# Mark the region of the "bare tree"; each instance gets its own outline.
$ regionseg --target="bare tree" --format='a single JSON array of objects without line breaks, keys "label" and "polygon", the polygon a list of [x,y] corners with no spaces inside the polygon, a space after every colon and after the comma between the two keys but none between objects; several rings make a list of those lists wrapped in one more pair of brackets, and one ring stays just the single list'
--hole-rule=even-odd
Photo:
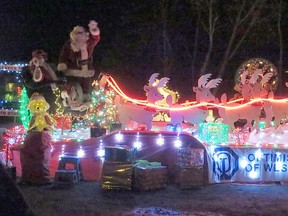
[{"label": "bare tree", "polygon": [[[211,58],[214,48],[214,41],[216,37],[221,43],[223,53],[223,57],[218,66],[219,68],[218,72],[220,76],[223,74],[229,61],[233,58],[255,25],[261,23],[263,5],[264,6],[268,0],[257,0],[253,1],[245,0],[233,0],[225,3],[225,6],[221,5],[224,1],[216,0],[189,0],[193,12],[197,14],[197,19],[199,19],[200,26],[207,34],[208,38],[207,45],[208,43],[206,54],[205,52],[205,57],[201,66],[201,74],[206,73],[208,68],[211,63]],[[196,59],[195,54],[199,45],[197,41],[194,41],[193,60]],[[195,40],[198,40],[198,33],[195,31]],[[223,8],[222,13],[219,13],[220,8]]]},{"label": "bare tree", "polygon": [[[196,63],[198,47],[199,28],[200,22],[200,11],[198,10],[196,10],[197,15],[196,20],[195,30],[194,37],[193,50],[191,55],[191,53],[187,44],[184,44],[185,50],[189,58],[192,59],[191,62],[191,76],[192,80],[195,80],[196,78],[196,73],[195,75],[196,69]],[[189,2],[192,9],[190,10],[194,11],[193,4],[192,5],[193,1],[191,0]]]},{"label": "bare tree", "polygon": [[242,0],[238,6],[239,1],[235,1],[235,3],[230,8],[230,17],[232,26],[232,30],[230,36],[224,55],[223,59],[220,66],[219,73],[221,76],[224,72],[228,62],[234,56],[241,45],[254,25],[257,19],[259,19],[263,5],[267,0],[258,0],[252,1],[246,0]]},{"label": "bare tree", "polygon": [[200,14],[201,13],[197,12],[197,19],[195,35],[194,40],[193,56],[192,58],[191,69],[192,75],[191,73],[192,80],[195,80],[196,79],[195,72],[196,67],[195,67],[197,52],[198,48],[198,44],[199,30],[199,26]]},{"label": "bare tree", "polygon": [[209,45],[208,50],[205,57],[205,60],[201,69],[201,74],[205,73],[209,62],[210,61],[210,57],[212,52],[214,35],[216,24],[218,17],[218,15],[214,13],[213,6],[214,0],[208,0],[210,1],[206,1],[206,3],[208,7],[209,15],[208,14],[209,21],[209,25],[207,26],[203,24],[203,25],[205,29],[208,33],[209,37]]},{"label": "bare tree", "polygon": [[278,76],[279,80],[281,80],[283,68],[283,42],[282,31],[281,27],[282,15],[283,7],[282,0],[275,0],[277,7],[278,11],[277,9],[278,14],[277,21],[277,28],[279,39],[279,54],[278,71]]},{"label": "bare tree", "polygon": [[173,5],[174,5],[173,1],[165,0],[160,0],[159,3],[158,8],[156,8],[155,13],[155,17],[159,17],[160,28],[158,29],[161,34],[160,38],[159,36],[160,41],[158,44],[158,49],[161,53],[160,54],[162,62],[164,76],[170,76],[171,70],[172,47],[171,45],[170,38],[168,30],[169,30],[168,24],[170,15],[169,15],[171,8],[173,11]]},{"label": "bare tree", "polygon": [[196,57],[198,45],[199,24],[200,24],[208,35],[209,41],[207,51],[205,57],[205,59],[201,67],[200,72],[202,74],[206,73],[206,71],[210,61],[211,55],[213,48],[214,38],[214,34],[217,22],[218,16],[215,10],[215,6],[216,0],[200,0],[196,1],[194,0],[190,0],[190,5],[193,11],[197,12],[197,20],[194,44],[192,63],[192,68],[194,68]]}]

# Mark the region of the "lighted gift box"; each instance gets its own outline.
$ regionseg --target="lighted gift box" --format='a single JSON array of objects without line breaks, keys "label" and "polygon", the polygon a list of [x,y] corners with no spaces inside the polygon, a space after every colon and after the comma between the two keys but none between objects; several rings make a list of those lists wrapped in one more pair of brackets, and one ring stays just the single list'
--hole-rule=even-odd
[{"label": "lighted gift box", "polygon": [[105,161],[110,161],[127,162],[133,162],[134,158],[135,150],[135,148],[131,148],[130,146],[106,146],[105,149]]},{"label": "lighted gift box", "polygon": [[72,126],[72,122],[71,117],[62,115],[57,115],[53,117],[56,122],[55,128],[65,130],[71,130]]},{"label": "lighted gift box", "polygon": [[204,149],[190,148],[190,147],[188,148],[182,148],[178,149],[178,156],[176,164],[180,167],[190,167],[203,166],[204,164]]},{"label": "lighted gift box", "polygon": [[226,143],[228,142],[228,137],[229,127],[227,124],[217,123],[200,123],[199,126],[199,139],[209,144],[214,144],[212,145]]},{"label": "lighted gift box", "polygon": [[134,166],[133,169],[133,189],[138,190],[153,190],[158,189],[165,188],[167,184],[167,167],[165,166],[148,166],[144,167]]},{"label": "lighted gift box", "polygon": [[241,130],[237,129],[233,131],[234,144],[237,145],[242,145],[246,144],[247,140],[249,139],[250,133],[248,130]]},{"label": "lighted gift box", "polygon": [[181,167],[177,166],[176,171],[175,179],[175,183],[182,189],[198,188],[203,186],[203,166],[187,167]]},{"label": "lighted gift box", "polygon": [[132,164],[130,163],[124,162],[104,161],[102,172],[102,189],[113,190],[117,190],[121,189],[126,190],[131,190],[132,184]]}]

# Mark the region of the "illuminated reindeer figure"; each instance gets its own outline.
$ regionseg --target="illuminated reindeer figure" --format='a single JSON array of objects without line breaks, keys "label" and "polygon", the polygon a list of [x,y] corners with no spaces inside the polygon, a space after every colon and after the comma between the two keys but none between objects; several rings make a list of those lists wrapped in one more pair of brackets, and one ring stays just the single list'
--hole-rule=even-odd
[{"label": "illuminated reindeer figure", "polygon": [[[274,99],[274,93],[272,92],[270,92],[268,96],[268,98],[271,100],[267,101],[264,101],[264,105],[263,105],[266,116],[265,123],[265,125],[275,127],[277,128],[278,127],[282,124],[283,119],[284,121],[283,123],[287,122],[288,114],[288,100],[286,99],[282,99],[278,100]],[[286,87],[288,87],[288,83],[286,83]],[[273,120],[274,124],[272,124],[272,122]]]},{"label": "illuminated reindeer figure", "polygon": [[228,124],[231,132],[233,131],[235,122],[240,119],[246,119],[247,121],[247,126],[251,128],[256,126],[253,126],[253,121],[255,121],[257,126],[259,124],[259,119],[261,112],[261,107],[259,106],[254,106],[250,104],[246,105],[241,104],[237,103],[233,103],[227,104],[227,96],[228,95],[224,94],[221,97],[221,103],[226,107],[219,107],[218,110],[220,116],[223,120],[223,123]]},{"label": "illuminated reindeer figure", "polygon": [[217,87],[220,82],[221,84],[222,79],[221,78],[211,79],[208,83],[208,80],[211,76],[213,74],[204,74],[206,75],[202,75],[198,80],[198,87],[193,87],[193,90],[196,94],[196,100],[198,103],[205,102],[215,102],[216,100],[215,96],[212,95],[211,90],[213,88]]},{"label": "illuminated reindeer figure", "polygon": [[[196,107],[194,107],[187,109],[179,104],[172,104],[172,100],[171,96],[166,97],[166,102],[169,106],[171,108],[169,112],[171,120],[171,125],[175,126],[184,122],[192,124],[197,124],[205,121],[206,118],[208,114],[208,110],[206,106]],[[211,76],[213,74],[206,74],[201,76],[198,80],[198,85],[197,87],[193,87],[193,90],[196,94],[196,100],[198,103],[211,102],[216,102],[216,99],[211,92],[211,88],[214,88],[218,86],[218,85],[222,80],[221,78],[213,79],[211,79],[208,83],[208,80]]]},{"label": "illuminated reindeer figure", "polygon": [[[187,109],[180,110],[176,110],[176,109],[185,108],[185,107],[179,104],[173,104],[172,101],[172,96],[170,95],[168,95],[166,99],[166,103],[168,104],[170,109],[169,113],[171,120],[171,124],[172,126],[176,126],[184,122],[192,124],[198,124],[205,121],[205,120],[208,115],[208,109],[205,107],[195,107]],[[174,111],[173,109],[174,107]]]},{"label": "illuminated reindeer figure", "polygon": [[248,72],[247,70],[243,72],[243,74],[241,76],[241,83],[240,88],[242,96],[244,100],[245,101],[249,101],[252,99],[265,98],[268,96],[269,92],[264,86],[264,84],[268,82],[273,75],[273,73],[267,73],[264,75],[261,74],[263,73],[261,69],[257,69],[252,75],[249,79],[247,78]]},{"label": "illuminated reindeer figure", "polygon": [[159,74],[157,73],[153,73],[155,74],[152,74],[149,80],[149,84],[144,86],[144,91],[146,92],[148,105],[147,107],[134,104],[128,102],[122,103],[119,96],[118,95],[115,99],[115,103],[118,108],[119,116],[119,120],[122,125],[122,129],[125,129],[127,124],[131,121],[131,120],[141,124],[145,124],[147,129],[147,130],[151,130],[152,126],[152,121],[153,117],[156,112],[156,109],[150,106],[148,106],[153,104],[157,101],[163,99],[163,95],[159,93],[158,89],[159,87],[163,87],[169,80],[169,78],[163,77],[165,78],[161,78],[159,82],[155,85],[153,85],[155,82]]},{"label": "illuminated reindeer figure", "polygon": [[239,91],[241,94],[244,100],[245,101],[249,101],[253,98],[252,93],[252,86],[247,77],[249,72],[250,71],[246,70],[241,74],[241,82],[239,86]]},{"label": "illuminated reindeer figure", "polygon": [[[234,128],[234,123],[239,119],[247,119],[247,126],[253,129],[254,127],[258,132],[259,128],[259,122],[262,109],[269,112],[270,117],[270,110],[268,110],[268,106],[267,102],[258,102],[245,105],[237,104],[235,103],[227,105],[227,95],[223,94],[221,98],[222,105],[226,105],[227,108],[221,108],[223,107],[218,108],[220,117],[223,118],[224,122],[230,126],[230,130]],[[248,102],[254,99],[259,99],[268,97],[268,90],[264,88],[264,84],[269,81],[273,74],[272,73],[268,73],[262,76],[262,69],[255,71],[249,79],[247,77],[248,72],[243,72],[241,79],[242,89],[242,95],[245,102]]]}]

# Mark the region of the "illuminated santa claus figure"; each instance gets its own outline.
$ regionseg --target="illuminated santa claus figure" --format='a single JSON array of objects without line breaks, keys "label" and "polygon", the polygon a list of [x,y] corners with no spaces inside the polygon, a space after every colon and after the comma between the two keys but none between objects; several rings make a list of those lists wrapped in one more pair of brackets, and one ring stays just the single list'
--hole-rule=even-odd
[{"label": "illuminated santa claus figure", "polygon": [[70,33],[70,40],[65,43],[61,51],[59,58],[58,66],[57,67],[58,71],[62,71],[67,78],[68,82],[75,83],[79,83],[82,88],[84,100],[89,98],[91,86],[91,79],[95,72],[93,65],[93,58],[92,54],[95,47],[100,40],[100,31],[98,27],[98,23],[92,19],[88,25],[89,29],[88,33],[83,26],[76,26]]}]

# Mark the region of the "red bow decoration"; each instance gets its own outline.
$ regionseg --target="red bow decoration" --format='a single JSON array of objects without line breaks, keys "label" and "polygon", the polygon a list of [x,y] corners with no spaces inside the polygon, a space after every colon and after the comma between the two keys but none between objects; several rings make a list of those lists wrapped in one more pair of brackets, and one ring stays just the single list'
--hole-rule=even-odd
[{"label": "red bow decoration", "polygon": [[59,115],[61,116],[54,116],[54,118],[56,121],[57,122],[55,128],[64,130],[68,130],[71,129],[72,125],[72,121],[70,117],[68,116],[63,116]]},{"label": "red bow decoration", "polygon": [[150,107],[146,106],[144,109],[150,112],[156,112],[156,109],[154,107]]}]

